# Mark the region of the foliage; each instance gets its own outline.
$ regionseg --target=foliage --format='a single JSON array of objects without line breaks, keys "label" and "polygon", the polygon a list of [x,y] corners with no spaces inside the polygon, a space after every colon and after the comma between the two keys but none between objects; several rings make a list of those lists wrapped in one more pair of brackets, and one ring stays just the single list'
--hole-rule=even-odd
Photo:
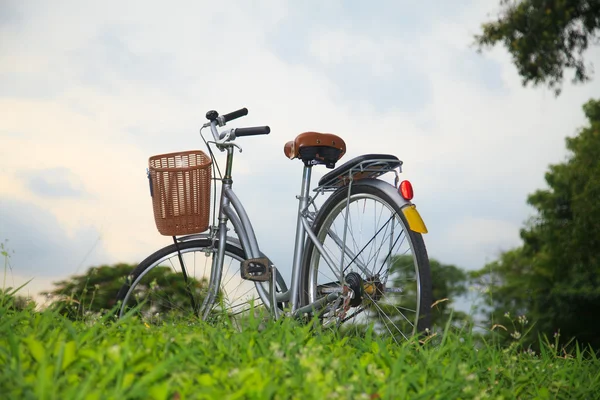
[{"label": "foliage", "polygon": [[480,49],[493,46],[499,42],[503,44],[512,56],[524,85],[531,83],[535,86],[541,84],[546,84],[559,95],[564,72],[566,68],[575,70],[573,82],[584,82],[590,79],[589,69],[585,64],[583,54],[590,44],[597,40],[600,29],[600,0],[500,0],[502,10],[497,20],[483,24],[481,34],[475,36],[475,41]]},{"label": "foliage", "polygon": [[0,307],[0,393],[7,398],[42,398],[213,399],[391,399],[526,398],[595,398],[600,391],[600,362],[594,355],[583,350],[568,353],[543,340],[540,353],[525,351],[516,340],[506,349],[478,340],[474,334],[465,331],[449,332],[438,341],[433,340],[423,343],[408,341],[400,345],[370,337],[341,336],[329,330],[319,331],[290,319],[269,323],[260,331],[261,318],[246,320],[247,326],[240,332],[230,325],[213,326],[198,322],[167,323],[148,327],[135,318],[116,321],[109,314],[92,324],[73,322],[50,310],[39,313],[27,311],[6,317]]},{"label": "foliage", "polygon": [[[117,264],[112,266],[102,265],[104,266],[90,268],[85,274],[73,276],[66,280],[61,281],[54,284],[56,288],[52,291],[43,293],[51,298],[53,308],[60,309],[62,313],[72,319],[77,319],[89,314],[103,313],[115,306],[117,293],[126,281],[127,277],[133,271],[134,266],[126,264]],[[140,298],[150,298],[153,293],[160,293],[160,299],[153,298],[152,308],[155,313],[159,313],[184,308],[178,305],[189,302],[187,286],[182,274],[173,272],[172,268],[160,266],[150,271],[145,278],[146,284],[138,285],[137,292]],[[189,284],[193,287],[198,287],[203,284],[189,277]]]},{"label": "foliage", "polygon": [[600,100],[591,100],[582,107],[591,125],[582,129],[577,136],[566,140],[570,156],[566,162],[551,166],[546,178],[549,188],[545,190],[539,190],[529,196],[528,203],[537,209],[537,214],[521,232],[523,246],[503,254],[498,261],[491,263],[473,275],[480,284],[488,287],[491,293],[486,299],[495,322],[506,312],[516,315],[525,315],[535,323],[534,332],[541,332],[550,336],[559,331],[564,338],[577,338],[580,342],[592,344],[596,349],[600,349],[600,321],[597,316],[600,305],[600,214],[600,108]]},{"label": "foliage", "polygon": [[53,308],[60,309],[62,313],[72,319],[78,318],[82,317],[85,313],[98,313],[112,308],[115,304],[116,295],[120,287],[124,284],[126,276],[133,270],[134,266],[126,264],[119,264],[112,266],[105,265],[97,267],[91,267],[86,273],[79,275],[75,275],[67,279],[54,283],[55,289],[51,291],[41,293],[51,300]]}]

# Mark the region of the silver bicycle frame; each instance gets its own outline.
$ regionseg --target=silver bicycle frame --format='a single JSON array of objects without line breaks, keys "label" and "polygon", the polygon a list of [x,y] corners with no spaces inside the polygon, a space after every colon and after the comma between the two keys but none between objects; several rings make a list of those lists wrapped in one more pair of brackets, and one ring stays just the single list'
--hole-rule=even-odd
[{"label": "silver bicycle frame", "polygon": [[[312,166],[304,166],[303,170],[298,207],[294,251],[292,263],[292,273],[290,286],[288,290],[275,296],[269,296],[269,288],[260,282],[255,282],[257,291],[266,307],[276,310],[271,304],[271,299],[275,298],[277,302],[289,302],[292,315],[311,311],[319,308],[336,299],[342,295],[341,291],[329,294],[311,304],[300,307],[300,298],[299,287],[301,270],[304,254],[304,250],[308,240],[312,241],[317,251],[332,270],[339,270],[339,281],[343,282],[343,269],[344,255],[348,256],[361,269],[366,273],[368,272],[347,246],[344,246],[346,229],[344,229],[344,237],[340,238],[332,232],[328,232],[331,238],[343,249],[341,262],[335,263],[330,254],[323,246],[313,230],[308,208],[313,203],[309,194],[310,189]],[[241,202],[232,189],[232,171],[234,147],[234,143],[226,142],[221,138],[235,138],[235,131],[231,130],[219,135],[217,128],[217,122],[213,121],[210,125],[212,133],[218,148],[227,151],[227,158],[225,174],[222,180],[222,186],[217,232],[219,245],[213,261],[210,282],[211,291],[205,299],[204,305],[211,303],[215,299],[221,280],[222,269],[227,239],[227,222],[231,221],[247,259],[264,257],[260,250],[252,224]],[[350,172],[348,185],[352,187],[352,176]],[[204,306],[206,317],[209,310]],[[399,179],[396,173],[396,184]],[[279,316],[275,311],[274,316]]]}]

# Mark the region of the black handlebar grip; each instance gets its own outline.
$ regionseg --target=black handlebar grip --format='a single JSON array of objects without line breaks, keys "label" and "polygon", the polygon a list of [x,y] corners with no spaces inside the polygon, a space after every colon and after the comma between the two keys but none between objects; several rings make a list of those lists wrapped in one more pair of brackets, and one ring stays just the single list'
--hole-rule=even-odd
[{"label": "black handlebar grip", "polygon": [[222,116],[223,119],[225,123],[232,120],[236,119],[240,117],[245,116],[249,113],[247,108],[242,108],[242,109],[223,115]]},{"label": "black handlebar grip", "polygon": [[238,137],[246,136],[261,135],[265,135],[270,133],[270,127],[268,126],[262,126],[260,127],[236,128],[235,131],[235,136]]}]

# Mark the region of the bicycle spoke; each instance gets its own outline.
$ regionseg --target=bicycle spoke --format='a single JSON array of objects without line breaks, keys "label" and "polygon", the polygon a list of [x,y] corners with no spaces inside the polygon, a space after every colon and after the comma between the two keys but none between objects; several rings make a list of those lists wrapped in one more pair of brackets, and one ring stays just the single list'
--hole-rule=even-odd
[{"label": "bicycle spoke", "polygon": [[[376,261],[379,257],[380,252],[383,247],[385,239],[383,239],[379,247],[375,252],[374,257],[374,258]],[[380,273],[381,269],[377,272],[377,274],[374,273],[375,265],[373,267],[373,271],[371,271],[371,275],[374,276]],[[386,230],[384,233],[383,237],[385,238],[385,234],[389,225],[386,224]],[[384,264],[385,266],[385,259],[384,262],[382,265],[382,268]],[[368,262],[370,265],[371,260],[369,260]],[[375,261],[374,265],[376,263]]]},{"label": "bicycle spoke", "polygon": [[[374,228],[377,226],[379,226],[379,224],[384,213],[384,207],[382,206],[381,205],[379,213],[379,217],[377,218],[377,222],[375,223]],[[372,259],[371,255],[374,251],[371,249],[370,248],[367,264],[368,265],[370,264]],[[377,247],[377,241],[375,238],[374,244],[373,248]],[[375,216],[377,214],[376,211],[373,215]]]},{"label": "bicycle spoke", "polygon": [[386,256],[377,274],[380,274],[382,269],[386,266],[385,265],[390,257],[394,247],[401,236],[398,236],[391,247],[390,250]]},{"label": "bicycle spoke", "polygon": [[[344,269],[344,273],[345,272],[355,260],[367,247],[374,239],[380,232],[385,226],[384,224],[384,227],[380,228],[377,233],[373,236],[355,257]],[[385,223],[387,224],[394,216],[393,216]]]},{"label": "bicycle spoke", "polygon": [[[394,326],[398,332],[400,332],[405,339],[408,339],[401,330],[397,326],[394,322],[381,308],[377,303],[377,302],[372,299],[372,297],[367,294],[367,298],[368,296],[371,301],[371,305],[372,304],[380,311],[378,314],[383,316],[388,319],[392,326]],[[407,320],[414,328],[414,325],[407,319]],[[400,313],[405,319],[407,318],[401,313]],[[394,336],[391,331],[389,332]]]},{"label": "bicycle spoke", "polygon": [[224,274],[225,276],[229,275],[231,277],[221,286],[227,286],[232,279],[237,275],[233,274],[230,274],[229,272],[233,261],[230,261],[230,262],[228,265],[227,269]]},{"label": "bicycle spoke", "polygon": [[[408,311],[414,313],[416,313],[416,310],[415,309],[411,309],[399,306],[394,307],[399,310],[401,309],[402,310]],[[414,326],[408,319],[407,322],[411,323],[412,326]]]}]

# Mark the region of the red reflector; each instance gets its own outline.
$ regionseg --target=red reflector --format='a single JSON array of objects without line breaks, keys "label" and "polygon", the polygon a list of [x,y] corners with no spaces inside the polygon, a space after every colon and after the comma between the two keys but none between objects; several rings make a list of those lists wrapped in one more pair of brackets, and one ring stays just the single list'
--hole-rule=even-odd
[{"label": "red reflector", "polygon": [[405,180],[400,183],[399,190],[399,192],[404,199],[409,201],[413,199],[414,194],[412,184],[407,180]]}]

